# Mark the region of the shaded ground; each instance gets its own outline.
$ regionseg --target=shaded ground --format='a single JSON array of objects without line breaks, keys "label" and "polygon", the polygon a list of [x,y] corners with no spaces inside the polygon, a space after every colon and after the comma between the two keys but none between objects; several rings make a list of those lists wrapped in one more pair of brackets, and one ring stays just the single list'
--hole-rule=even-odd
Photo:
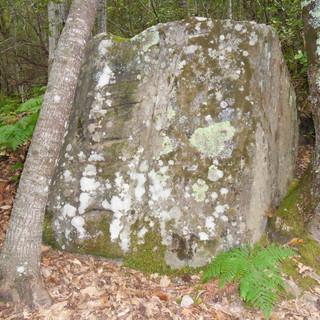
[{"label": "shaded ground", "polygon": [[[0,302],[0,319],[16,320],[25,319],[50,319],[54,320],[63,319],[91,320],[100,319],[123,319],[130,320],[141,319],[174,320],[244,319],[252,320],[265,319],[261,313],[244,305],[239,298],[236,284],[231,284],[218,292],[218,281],[206,284],[201,284],[199,275],[172,276],[168,277],[155,274],[150,275],[120,266],[121,262],[95,257],[75,254],[59,251],[43,246],[41,270],[44,281],[54,302],[51,308],[32,313],[22,308],[17,311],[11,303]],[[25,149],[3,156],[0,163],[0,246],[2,246],[6,231],[17,184],[11,177],[19,176],[20,168],[14,171],[10,170],[16,163],[24,161]],[[274,310],[271,319],[302,320],[320,320],[320,285],[314,287],[302,297],[284,301]],[[312,148],[304,147],[299,151],[298,172],[299,177],[303,173],[309,164]],[[181,302],[184,296],[190,296],[194,302],[189,306],[184,306]],[[301,277],[313,271],[300,265]],[[293,285],[292,294],[295,289]]]}]

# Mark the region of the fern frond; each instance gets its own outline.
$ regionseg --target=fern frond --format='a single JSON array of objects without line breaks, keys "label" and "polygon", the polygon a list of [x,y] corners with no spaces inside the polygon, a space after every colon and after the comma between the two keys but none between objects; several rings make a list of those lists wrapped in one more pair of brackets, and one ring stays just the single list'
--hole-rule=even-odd
[{"label": "fern frond", "polygon": [[23,145],[26,141],[31,139],[38,119],[38,113],[34,114],[31,114],[21,118],[15,124],[6,126],[0,127],[0,147],[5,148],[16,150],[19,146]]},{"label": "fern frond", "polygon": [[217,277],[221,274],[219,287],[221,288],[227,283],[232,281],[236,281],[244,274],[248,264],[247,262],[248,254],[242,247],[237,248],[231,248],[229,252],[225,252],[219,253],[217,257],[212,261],[204,272],[202,278],[203,282]]},{"label": "fern frond", "polygon": [[36,112],[40,110],[44,95],[34,98],[32,98],[23,103],[17,110],[16,108],[16,113],[29,112],[35,113]]},{"label": "fern frond", "polygon": [[285,287],[285,283],[282,277],[281,271],[276,266],[287,258],[296,255],[290,248],[283,248],[273,244],[264,248],[258,242],[252,246],[247,243],[246,250],[242,247],[236,248],[231,248],[229,252],[220,253],[209,265],[202,276],[202,280],[208,280],[219,277],[220,281],[219,287],[221,288],[227,283],[233,281],[239,281],[239,288],[241,298],[258,308],[269,318],[271,311],[277,300],[277,292],[281,292]]},{"label": "fern frond", "polygon": [[285,259],[295,255],[295,254],[291,249],[286,247],[284,248],[274,245],[276,244],[272,244],[264,248],[262,248],[258,251],[257,251],[252,260],[253,263],[258,267],[263,270],[267,268],[269,268],[276,265],[280,262],[281,262]]}]

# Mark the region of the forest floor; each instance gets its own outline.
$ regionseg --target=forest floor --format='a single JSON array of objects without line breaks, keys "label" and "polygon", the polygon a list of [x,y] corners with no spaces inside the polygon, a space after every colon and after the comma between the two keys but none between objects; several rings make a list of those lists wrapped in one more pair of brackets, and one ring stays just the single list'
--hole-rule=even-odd
[{"label": "forest floor", "polygon": [[[121,266],[121,261],[76,254],[55,250],[47,246],[43,245],[41,269],[43,279],[54,302],[50,308],[31,312],[26,308],[21,307],[17,310],[12,304],[5,302],[0,302],[0,319],[12,320],[31,319],[57,320],[61,319],[92,320],[99,319],[114,320],[119,319],[134,320],[139,319],[176,320],[243,319],[254,320],[265,319],[262,313],[246,306],[239,297],[237,285],[233,283],[229,284],[223,290],[218,290],[218,280],[204,285],[200,280],[201,275],[163,276],[156,274],[150,275]],[[0,248],[4,241],[13,202],[21,169],[11,170],[15,164],[24,161],[26,149],[21,150],[3,155],[0,160]],[[270,319],[303,320],[320,320],[320,280],[318,285],[301,295],[297,294],[297,298],[280,302],[273,312]],[[312,150],[311,146],[300,149],[297,170],[298,177],[305,171],[310,161]],[[308,272],[312,275],[312,270],[305,266],[300,266],[301,276]],[[194,303],[184,304],[186,297],[191,298]],[[294,284],[290,294],[295,292]]]}]

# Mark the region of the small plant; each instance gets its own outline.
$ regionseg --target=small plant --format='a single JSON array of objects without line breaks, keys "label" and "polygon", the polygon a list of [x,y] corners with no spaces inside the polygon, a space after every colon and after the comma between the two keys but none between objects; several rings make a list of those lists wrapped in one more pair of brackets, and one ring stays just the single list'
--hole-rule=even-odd
[{"label": "small plant", "polygon": [[[26,141],[31,139],[37,122],[41,106],[43,99],[43,94],[34,98],[28,100],[20,105],[17,106],[17,100],[8,100],[0,101],[0,152],[6,149],[16,150],[16,148],[24,144]],[[38,95],[41,91],[43,92],[46,88],[40,88],[37,93]]]},{"label": "small plant", "polygon": [[239,282],[240,297],[245,301],[260,309],[268,319],[278,297],[277,292],[285,291],[285,283],[282,277],[280,269],[277,266],[284,260],[297,254],[288,247],[281,247],[274,244],[263,247],[257,242],[253,247],[247,243],[246,247],[231,248],[229,252],[222,252],[212,261],[204,272],[202,278],[204,282],[214,278],[220,278],[219,289],[229,282]]}]

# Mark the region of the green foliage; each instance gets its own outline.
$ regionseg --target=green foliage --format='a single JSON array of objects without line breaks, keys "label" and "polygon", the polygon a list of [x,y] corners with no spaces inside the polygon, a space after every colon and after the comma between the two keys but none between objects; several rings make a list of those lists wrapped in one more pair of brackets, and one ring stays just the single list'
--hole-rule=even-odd
[{"label": "green foliage", "polygon": [[286,259],[297,254],[287,247],[280,247],[274,244],[263,247],[257,242],[253,247],[247,243],[246,247],[231,248],[229,252],[222,252],[211,262],[203,274],[202,280],[205,281],[216,278],[220,279],[219,289],[229,282],[239,282],[240,295],[242,299],[260,309],[268,319],[270,317],[270,313],[278,298],[277,293],[283,291],[285,284],[280,270],[277,266]]},{"label": "green foliage", "polygon": [[[19,105],[17,104],[17,100],[13,99],[6,99],[0,100],[0,151],[7,149],[15,150],[27,141],[31,139],[37,122],[41,106],[43,99],[43,95],[34,97]],[[38,94],[45,91],[45,87],[34,91]]]}]

